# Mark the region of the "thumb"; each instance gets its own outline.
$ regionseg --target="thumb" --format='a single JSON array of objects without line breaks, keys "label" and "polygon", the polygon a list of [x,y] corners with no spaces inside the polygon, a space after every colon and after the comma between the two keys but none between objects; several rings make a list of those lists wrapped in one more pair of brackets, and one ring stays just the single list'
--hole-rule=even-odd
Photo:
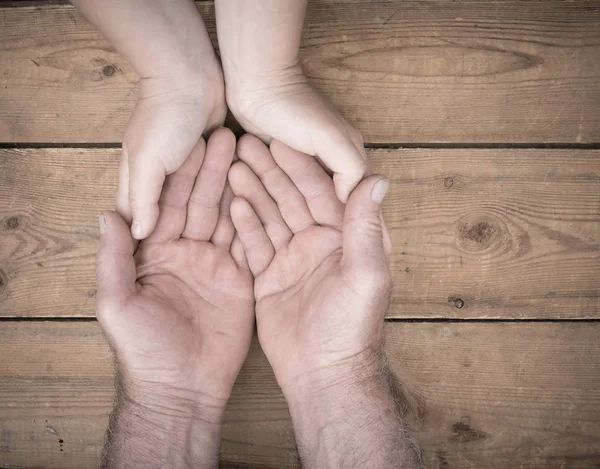
[{"label": "thumb", "polygon": [[160,159],[154,158],[132,158],[128,155],[130,171],[129,182],[129,199],[132,219],[131,232],[134,237],[140,240],[149,236],[155,228],[159,215],[159,208],[158,203],[162,189],[163,184],[166,178],[166,170]]},{"label": "thumb", "polygon": [[127,126],[123,143],[124,158],[128,163],[129,176],[128,183],[130,212],[133,220],[131,228],[132,235],[137,239],[143,239],[149,236],[155,228],[159,214],[158,203],[166,176],[180,168],[200,138],[206,122],[198,121],[192,126],[181,116],[181,112],[167,105],[153,105],[149,102],[139,101]]},{"label": "thumb", "polygon": [[122,304],[135,293],[136,269],[133,256],[134,252],[134,245],[130,233],[128,225],[120,215],[112,211],[107,211],[99,216],[100,237],[99,248],[96,259],[96,266],[97,288],[96,303],[97,315],[100,322],[115,309],[116,305]]},{"label": "thumb", "polygon": [[389,181],[381,175],[372,175],[362,181],[350,195],[346,208],[343,225],[343,262],[345,266],[361,268],[370,267],[377,270],[386,268],[387,259],[383,233],[382,220],[380,213],[380,206],[387,192]]},{"label": "thumb", "polygon": [[349,195],[361,180],[368,173],[368,165],[363,150],[362,153],[349,136],[341,134],[338,132],[328,132],[326,137],[317,152],[319,157],[333,173],[333,177],[336,193],[339,199],[345,203],[348,199]]}]

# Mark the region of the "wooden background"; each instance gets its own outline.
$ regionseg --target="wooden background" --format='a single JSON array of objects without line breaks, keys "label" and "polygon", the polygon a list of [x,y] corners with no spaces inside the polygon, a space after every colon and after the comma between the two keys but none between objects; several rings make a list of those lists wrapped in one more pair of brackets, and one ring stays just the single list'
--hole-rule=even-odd
[{"label": "wooden background", "polygon": [[[409,418],[430,468],[600,468],[600,1],[421,0],[415,1],[313,0],[309,7],[301,54],[305,69],[314,84],[363,132],[374,167],[391,178],[392,188],[384,209],[394,242],[392,264],[395,286],[386,331],[391,367],[406,393]],[[121,134],[136,99],[137,77],[131,68],[74,8],[60,2],[0,2],[0,468],[97,468],[113,394],[113,368],[111,354],[94,319],[95,284],[93,270],[99,211],[113,207]],[[258,344],[254,343],[228,408],[222,448],[223,468],[299,468],[288,409]],[[214,38],[214,14],[212,2],[197,3]]]}]

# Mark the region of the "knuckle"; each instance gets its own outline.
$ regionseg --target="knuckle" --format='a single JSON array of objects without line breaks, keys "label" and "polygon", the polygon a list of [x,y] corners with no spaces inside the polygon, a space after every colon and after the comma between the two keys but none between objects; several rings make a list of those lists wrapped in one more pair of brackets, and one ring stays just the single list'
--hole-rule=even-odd
[{"label": "knuckle", "polygon": [[346,216],[346,221],[352,224],[352,231],[356,232],[361,238],[364,237],[374,238],[382,232],[380,218],[374,214],[357,213],[359,214],[351,214]]}]

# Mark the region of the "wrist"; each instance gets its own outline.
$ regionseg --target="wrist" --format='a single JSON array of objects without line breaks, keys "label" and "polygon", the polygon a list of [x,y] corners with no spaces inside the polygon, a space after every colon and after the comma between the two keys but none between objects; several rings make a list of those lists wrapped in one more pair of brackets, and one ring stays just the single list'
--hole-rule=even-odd
[{"label": "wrist", "polygon": [[[303,461],[303,467],[311,468],[324,467],[355,467],[368,456],[364,449],[371,446],[365,442],[389,439],[392,446],[398,442],[399,433],[402,428],[398,403],[390,385],[389,377],[382,354],[369,354],[370,356],[361,355],[352,360],[336,364],[334,368],[314,370],[295,379],[295,385],[286,387],[284,394],[288,403],[300,454]],[[374,467],[397,467],[392,465],[374,464]]]},{"label": "wrist", "polygon": [[206,400],[204,396],[178,391],[174,393],[158,386],[125,386],[120,382],[117,392],[117,402],[111,418],[107,450],[105,454],[105,468],[110,469],[120,467],[127,463],[127,467],[148,469],[170,467],[175,469],[200,468],[218,468],[221,428],[225,402]]},{"label": "wrist", "polygon": [[142,97],[147,97],[156,95],[161,96],[167,91],[171,92],[176,91],[182,91],[195,94],[195,90],[199,90],[208,99],[217,101],[224,100],[224,90],[225,86],[222,70],[218,61],[215,56],[214,60],[208,60],[199,64],[184,62],[175,64],[170,68],[166,69],[160,66],[145,73],[141,73],[140,84],[140,92]]},{"label": "wrist", "polygon": [[279,64],[269,63],[254,63],[250,64],[243,60],[229,60],[222,58],[223,70],[228,97],[241,97],[250,92],[255,92],[265,90],[276,90],[285,86],[307,84],[308,82],[300,65],[297,59],[287,62]]},{"label": "wrist", "polygon": [[[187,116],[191,126],[207,118],[207,129],[212,129],[223,124],[226,115],[225,88],[222,71],[217,63],[215,67],[207,65],[203,68],[186,67],[181,71],[171,75],[167,74],[162,75],[158,74],[140,78],[139,86],[139,97],[148,105],[162,106],[166,109],[176,109],[181,118]],[[184,107],[187,112],[181,112]]]},{"label": "wrist", "polygon": [[224,412],[228,397],[195,390],[172,386],[161,383],[152,383],[134,379],[121,372],[119,376],[117,394],[118,401],[133,408],[143,410],[150,415],[162,416],[176,422],[184,423],[190,419],[203,421],[209,424],[220,424]]},{"label": "wrist", "polygon": [[305,366],[297,368],[293,376],[287,376],[284,372],[276,373],[280,385],[290,407],[306,407],[312,404],[318,405],[322,401],[327,401],[331,395],[336,398],[343,394],[370,389],[376,387],[387,387],[387,375],[382,351],[377,349],[369,348],[344,358],[329,362],[322,360],[303,360]]}]

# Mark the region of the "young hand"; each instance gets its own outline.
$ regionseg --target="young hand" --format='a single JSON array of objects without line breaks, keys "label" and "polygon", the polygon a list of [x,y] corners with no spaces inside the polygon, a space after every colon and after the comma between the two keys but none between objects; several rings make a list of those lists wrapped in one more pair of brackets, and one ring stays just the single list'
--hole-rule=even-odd
[{"label": "young hand", "polygon": [[182,165],[202,135],[206,135],[224,123],[226,109],[222,69],[199,11],[191,0],[72,0],[79,10],[93,23],[113,46],[127,59],[139,76],[139,98],[124,134],[117,209],[132,226],[132,235],[138,239],[144,239],[154,230],[159,214],[158,201],[166,175],[173,173]]},{"label": "young hand", "polygon": [[221,0],[215,4],[216,8],[219,43],[225,77],[227,101],[232,112],[245,130],[258,136],[265,142],[276,139],[299,151],[319,158],[334,174],[335,189],[340,200],[345,202],[350,193],[367,172],[366,154],[364,150],[362,136],[309,84],[300,67],[298,57],[303,20],[306,8],[306,0]]}]

